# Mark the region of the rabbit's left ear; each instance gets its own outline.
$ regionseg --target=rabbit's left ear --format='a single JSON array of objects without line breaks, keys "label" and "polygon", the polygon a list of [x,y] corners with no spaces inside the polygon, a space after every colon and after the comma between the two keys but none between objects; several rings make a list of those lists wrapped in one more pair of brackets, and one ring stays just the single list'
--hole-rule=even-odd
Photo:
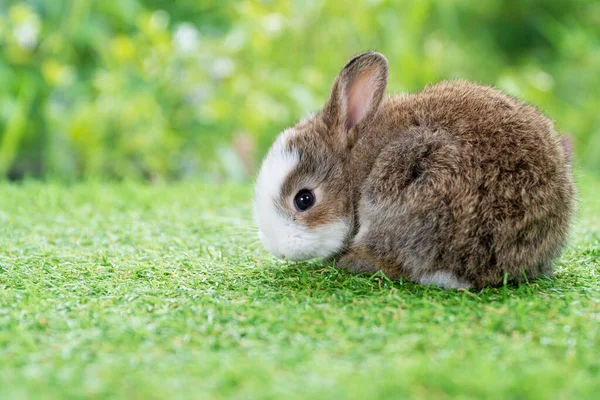
[{"label": "rabbit's left ear", "polygon": [[337,131],[341,130],[345,134],[360,123],[368,123],[378,111],[387,85],[388,71],[388,62],[382,54],[375,52],[367,52],[358,55],[349,61],[344,67],[335,80],[328,100],[323,112],[323,118],[331,130]]}]

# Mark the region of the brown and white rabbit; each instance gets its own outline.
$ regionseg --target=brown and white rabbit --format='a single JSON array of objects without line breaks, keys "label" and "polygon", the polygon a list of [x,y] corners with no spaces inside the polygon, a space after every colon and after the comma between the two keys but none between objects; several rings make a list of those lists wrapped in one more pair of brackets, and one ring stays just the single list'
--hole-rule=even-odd
[{"label": "brown and white rabbit", "polygon": [[351,58],[334,82],[330,96],[323,110],[281,133],[264,159],[255,187],[255,214],[264,246],[278,257],[296,260],[334,257],[338,265],[354,272],[383,272],[392,279],[400,277],[425,284],[435,284],[445,288],[476,288],[501,284],[507,275],[509,280],[532,279],[552,273],[552,262],[560,253],[568,233],[575,206],[575,189],[568,155],[551,122],[536,109],[493,88],[462,81],[444,82],[427,87],[421,93],[385,96],[389,64],[384,56],[373,51]]}]

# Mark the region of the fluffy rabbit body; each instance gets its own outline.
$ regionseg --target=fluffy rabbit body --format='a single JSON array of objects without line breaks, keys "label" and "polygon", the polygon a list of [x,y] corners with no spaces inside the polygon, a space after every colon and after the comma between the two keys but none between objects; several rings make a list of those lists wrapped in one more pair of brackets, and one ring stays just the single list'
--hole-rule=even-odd
[{"label": "fluffy rabbit body", "polygon": [[401,278],[448,288],[478,288],[502,284],[506,277],[510,280],[532,279],[552,273],[552,263],[565,243],[575,206],[575,187],[572,179],[569,156],[551,122],[536,109],[493,88],[462,81],[444,82],[427,87],[421,93],[384,96],[389,66],[384,56],[374,51],[357,55],[347,63],[334,82],[329,99],[322,111],[300,122],[279,135],[263,162],[255,187],[255,214],[264,246],[278,257],[291,259],[334,258],[339,266],[354,272],[383,272],[392,279]]}]

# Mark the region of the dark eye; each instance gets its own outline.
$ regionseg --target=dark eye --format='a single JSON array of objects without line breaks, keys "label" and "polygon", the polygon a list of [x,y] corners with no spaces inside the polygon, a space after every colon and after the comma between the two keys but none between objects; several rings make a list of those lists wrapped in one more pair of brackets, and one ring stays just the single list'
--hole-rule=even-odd
[{"label": "dark eye", "polygon": [[305,211],[314,205],[315,199],[314,193],[307,189],[301,189],[296,195],[294,199],[294,203],[299,212]]}]

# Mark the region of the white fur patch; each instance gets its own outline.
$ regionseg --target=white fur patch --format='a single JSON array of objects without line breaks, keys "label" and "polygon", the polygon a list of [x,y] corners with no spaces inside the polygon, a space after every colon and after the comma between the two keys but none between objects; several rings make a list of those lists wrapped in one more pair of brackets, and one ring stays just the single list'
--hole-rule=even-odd
[{"label": "white fur patch", "polygon": [[265,248],[278,257],[298,260],[329,257],[337,252],[343,244],[350,229],[349,221],[341,220],[314,229],[310,229],[296,221],[277,207],[276,202],[280,199],[282,186],[290,172],[294,170],[300,161],[298,152],[286,148],[287,141],[296,133],[292,128],[281,133],[274,143],[264,160],[258,176],[255,188],[255,216],[259,231],[260,238]]},{"label": "white fur patch", "polygon": [[371,225],[369,220],[361,220],[359,229],[356,235],[353,240],[353,243],[360,243],[369,232],[370,228],[370,224]]},{"label": "white fur patch", "polygon": [[425,274],[421,276],[418,280],[421,284],[426,285],[436,285],[442,288],[446,289],[469,288],[470,286],[467,282],[457,278],[453,273],[446,271],[437,271],[430,274]]},{"label": "white fur patch", "polygon": [[272,146],[264,160],[259,173],[256,184],[256,200],[268,198],[273,199],[278,198],[282,186],[286,178],[289,174],[299,163],[299,155],[297,151],[285,149],[286,144],[289,139],[295,135],[294,129],[287,129],[280,134]]},{"label": "white fur patch", "polygon": [[309,230],[299,224],[288,221],[279,220],[279,225],[271,227],[272,231],[267,233],[261,229],[261,238],[266,249],[282,259],[284,257],[291,260],[305,260],[315,258],[323,258],[330,257],[338,251],[343,243],[349,230],[349,224],[345,221],[341,220],[315,229]]}]

